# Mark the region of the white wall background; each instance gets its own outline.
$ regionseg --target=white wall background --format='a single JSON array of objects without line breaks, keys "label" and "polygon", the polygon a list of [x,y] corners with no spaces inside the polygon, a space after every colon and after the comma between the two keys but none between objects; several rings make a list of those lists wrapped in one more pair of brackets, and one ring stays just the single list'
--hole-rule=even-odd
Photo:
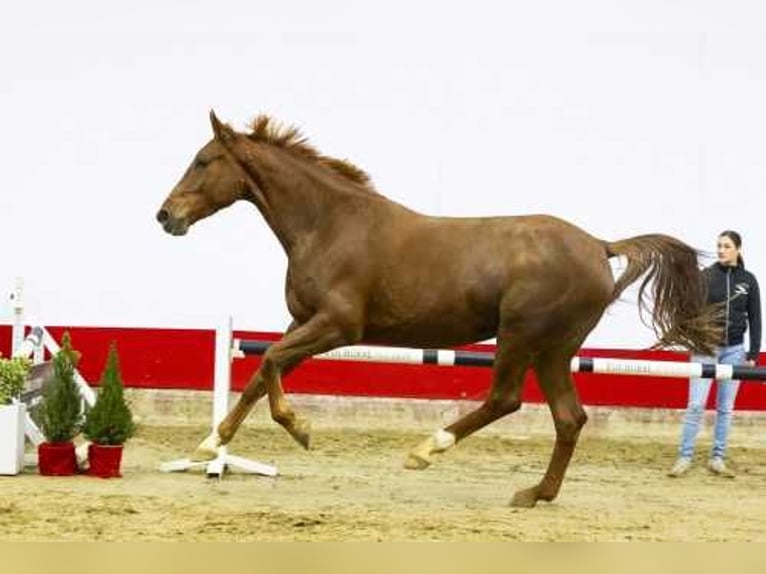
[{"label": "white wall background", "polygon": [[[5,7],[0,25],[0,235],[1,244],[0,289],[10,290],[17,275],[25,278],[29,314],[49,324],[128,326],[203,327],[230,312],[242,329],[282,330],[289,322],[282,295],[285,257],[258,212],[241,204],[197,225],[184,239],[166,236],[154,220],[155,211],[209,135],[208,109],[240,129],[258,112],[268,112],[287,123],[297,124],[323,153],[349,158],[369,172],[381,193],[425,213],[452,215],[551,213],[572,220],[600,237],[615,239],[646,232],[665,232],[712,251],[718,231],[731,227],[743,233],[747,266],[766,278],[766,230],[762,224],[766,175],[766,4],[756,1],[647,0],[639,3],[608,0],[360,2],[333,0],[320,2],[188,1],[113,3],[51,0]],[[614,305],[586,344],[590,346],[630,347],[650,344],[652,339],[631,302]]]}]

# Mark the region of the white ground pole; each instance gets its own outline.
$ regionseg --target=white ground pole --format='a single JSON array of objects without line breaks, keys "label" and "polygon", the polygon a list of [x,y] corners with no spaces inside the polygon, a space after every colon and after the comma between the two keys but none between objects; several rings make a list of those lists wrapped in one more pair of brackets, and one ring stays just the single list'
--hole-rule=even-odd
[{"label": "white ground pole", "polygon": [[[215,355],[213,397],[212,431],[216,432],[219,424],[228,414],[231,379],[232,343],[233,321],[229,316],[226,321],[217,327],[215,339]],[[229,453],[226,446],[218,446],[218,457],[212,461],[195,462],[187,458],[166,462],[160,465],[160,471],[165,472],[183,471],[191,469],[205,467],[207,476],[213,478],[222,478],[227,468],[235,469],[247,473],[273,477],[278,474],[277,468],[273,466],[234,455]]]},{"label": "white ground pole", "polygon": [[[44,327],[32,327],[31,332],[25,338],[24,295],[24,283],[22,278],[16,278],[14,288],[10,295],[10,299],[13,310],[12,337],[12,357],[33,357],[33,364],[41,364],[44,359],[44,352],[46,348],[54,355],[59,352],[60,347],[56,341]],[[37,446],[46,440],[27,410],[25,421],[25,432],[28,439],[33,445]],[[79,372],[75,369],[75,379],[83,401],[89,406],[93,406],[95,402],[95,393]],[[86,442],[75,449],[78,463],[82,467],[87,461],[87,448],[89,443]],[[31,453],[25,456],[25,465],[33,466],[37,464],[37,453]]]}]

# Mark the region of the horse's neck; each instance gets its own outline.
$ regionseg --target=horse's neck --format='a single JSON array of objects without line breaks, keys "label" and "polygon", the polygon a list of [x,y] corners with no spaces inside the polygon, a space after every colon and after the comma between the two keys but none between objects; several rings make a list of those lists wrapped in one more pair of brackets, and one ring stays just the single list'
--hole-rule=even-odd
[{"label": "horse's neck", "polygon": [[261,195],[256,194],[256,205],[289,256],[294,246],[303,239],[325,228],[337,226],[344,213],[343,204],[350,196],[349,190],[334,182],[332,177],[322,172],[322,167],[302,165],[298,158],[286,158],[283,165],[272,164],[263,169],[257,169]]}]

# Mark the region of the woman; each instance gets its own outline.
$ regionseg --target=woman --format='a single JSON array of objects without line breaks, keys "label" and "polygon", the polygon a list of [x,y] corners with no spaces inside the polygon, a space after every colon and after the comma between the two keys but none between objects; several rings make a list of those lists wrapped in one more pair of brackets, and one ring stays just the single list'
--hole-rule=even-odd
[{"label": "woman", "polygon": [[[761,317],[759,287],[755,276],[745,269],[741,253],[742,239],[736,231],[726,230],[719,235],[717,241],[717,262],[702,271],[708,286],[708,302],[722,304],[725,323],[723,339],[714,356],[693,355],[692,362],[755,365],[759,355],[761,340]],[[712,381],[711,379],[692,378],[690,382],[688,405],[686,410],[677,460],[668,476],[678,477],[686,473],[691,465],[696,440]],[[735,475],[724,462],[731,419],[739,384],[738,380],[717,381],[716,408],[716,418],[713,443],[708,468],[714,474],[732,479]],[[745,352],[743,343],[745,331],[749,329],[749,351]]]}]

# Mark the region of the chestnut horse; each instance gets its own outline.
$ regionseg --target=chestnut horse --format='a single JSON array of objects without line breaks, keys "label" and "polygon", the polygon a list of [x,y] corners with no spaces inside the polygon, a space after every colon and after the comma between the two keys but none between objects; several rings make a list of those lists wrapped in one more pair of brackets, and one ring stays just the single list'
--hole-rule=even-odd
[{"label": "chestnut horse", "polygon": [[[258,399],[267,395],[272,417],[306,449],[309,445],[309,424],[296,415],[284,395],[281,378],[307,358],[339,346],[365,343],[433,348],[449,347],[496,337],[497,345],[491,388],[482,405],[414,447],[404,465],[419,470],[431,464],[433,454],[442,452],[484,426],[519,409],[525,372],[533,368],[555,423],[556,441],[547,470],[540,483],[515,493],[511,505],[527,507],[556,498],[586,416],[573,383],[569,362],[605,311],[627,286],[646,273],[639,294],[640,309],[654,328],[660,343],[709,353],[717,338],[713,314],[704,305],[704,288],[699,280],[697,252],[677,239],[656,233],[612,242],[598,239],[566,221],[547,215],[508,217],[433,217],[419,214],[376,193],[365,173],[348,162],[321,155],[295,128],[283,128],[266,116],[256,118],[249,133],[239,133],[210,114],[214,138],[201,148],[158,212],[157,219],[167,233],[182,236],[196,222],[241,199],[256,205],[287,254],[286,303],[293,320],[282,339],[269,348],[236,405],[193,455],[195,461],[215,458],[217,447],[229,442]],[[608,260],[619,255],[627,259],[627,268],[615,283]]]}]

